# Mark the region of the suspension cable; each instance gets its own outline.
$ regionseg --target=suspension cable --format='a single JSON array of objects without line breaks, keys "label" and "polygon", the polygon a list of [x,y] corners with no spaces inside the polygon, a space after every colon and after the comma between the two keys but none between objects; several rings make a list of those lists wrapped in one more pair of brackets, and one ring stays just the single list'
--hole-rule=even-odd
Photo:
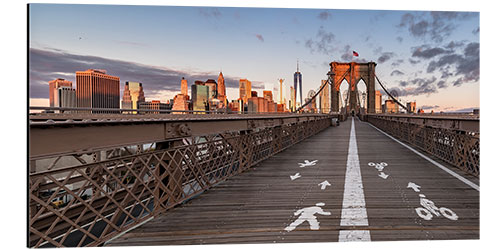
[{"label": "suspension cable", "polygon": [[[326,83],[327,83],[334,87],[330,81],[331,80],[327,80],[319,89],[311,99],[305,103],[295,111],[294,111],[295,113],[301,110],[312,102],[312,101],[324,88],[327,84]],[[340,83],[351,70],[350,66],[349,69],[350,70],[347,70],[339,80]]]},{"label": "suspension cable", "polygon": [[[309,100],[296,110],[293,112],[298,112],[311,103],[313,99],[317,97],[321,92],[327,84],[326,83],[327,83],[333,87],[335,87],[334,86],[330,80],[329,80],[322,85],[312,98],[309,99]],[[401,107],[405,110],[408,111],[407,107],[400,103],[393,95],[389,93],[385,87],[381,82],[377,75],[375,75],[375,77],[379,84],[387,95],[395,102]],[[349,68],[343,75],[339,80],[339,82],[343,80],[347,74],[351,71],[351,70],[350,66]],[[347,98],[351,97],[350,96],[349,93]],[[359,97],[359,92],[358,94],[358,99]]]},{"label": "suspension cable", "polygon": [[408,112],[408,111],[407,107],[400,103],[396,98],[392,96],[393,95],[389,93],[385,87],[381,82],[377,76],[376,74],[375,77],[377,80],[379,84],[388,96],[393,100],[400,106],[405,110]]}]

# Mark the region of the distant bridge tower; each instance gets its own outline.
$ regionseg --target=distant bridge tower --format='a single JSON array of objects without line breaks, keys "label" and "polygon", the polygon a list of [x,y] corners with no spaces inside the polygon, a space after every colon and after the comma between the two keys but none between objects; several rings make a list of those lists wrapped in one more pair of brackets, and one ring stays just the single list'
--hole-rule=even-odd
[{"label": "distant bridge tower", "polygon": [[351,62],[349,63],[331,62],[329,76],[333,85],[331,89],[331,112],[339,112],[339,93],[341,82],[345,79],[349,84],[349,103],[347,112],[359,112],[358,106],[357,89],[357,84],[362,78],[366,85],[367,99],[367,113],[375,113],[375,68],[376,62],[362,63]]}]

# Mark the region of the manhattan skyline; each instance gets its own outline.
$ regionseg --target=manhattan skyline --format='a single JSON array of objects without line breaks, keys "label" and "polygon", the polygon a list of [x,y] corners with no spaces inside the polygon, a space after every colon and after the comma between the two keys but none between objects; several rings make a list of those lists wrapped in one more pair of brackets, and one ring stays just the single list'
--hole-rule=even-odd
[{"label": "manhattan skyline", "polygon": [[[389,89],[398,91],[404,101],[416,101],[418,108],[437,111],[451,111],[470,110],[479,106],[479,12],[449,12],[357,10],[255,8],[147,6],[34,4],[30,6],[29,20],[30,51],[30,105],[48,105],[48,81],[61,77],[74,82],[74,71],[92,68],[102,68],[120,77],[120,94],[126,81],[136,81],[144,83],[145,98],[165,100],[173,98],[180,90],[180,79],[185,76],[191,86],[197,80],[216,79],[221,70],[225,75],[228,100],[238,99],[238,80],[243,77],[252,81],[252,88],[258,90],[261,96],[264,89],[277,91],[280,78],[284,78],[287,87],[293,86],[293,76],[298,58],[303,79],[304,95],[311,89],[316,90],[329,71],[328,63],[332,61],[348,62],[352,60],[359,62],[373,61],[377,63],[376,73]],[[353,50],[360,54],[358,58],[351,55]]]}]

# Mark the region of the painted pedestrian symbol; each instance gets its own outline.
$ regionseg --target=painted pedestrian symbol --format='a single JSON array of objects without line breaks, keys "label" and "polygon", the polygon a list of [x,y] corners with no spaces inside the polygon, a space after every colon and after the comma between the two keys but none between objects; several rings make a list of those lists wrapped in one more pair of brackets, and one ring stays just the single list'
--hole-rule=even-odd
[{"label": "painted pedestrian symbol", "polygon": [[296,179],[301,177],[300,173],[296,173],[295,175],[291,176],[290,177],[292,181]]},{"label": "painted pedestrian symbol", "polygon": [[315,163],[319,160],[315,160],[310,162],[309,160],[305,160],[304,163],[298,163],[300,168],[306,167],[309,166],[313,166],[317,164]]},{"label": "painted pedestrian symbol", "polygon": [[386,178],[390,176],[388,175],[383,172],[382,172],[385,167],[389,165],[388,164],[384,162],[377,163],[371,162],[369,162],[368,165],[369,166],[375,167],[379,172],[381,172],[378,176],[384,179],[388,179]]},{"label": "painted pedestrian symbol", "polygon": [[285,230],[289,232],[293,230],[299,225],[306,221],[307,220],[310,226],[311,231],[312,230],[319,230],[320,226],[318,221],[315,215],[317,214],[326,215],[331,215],[331,213],[329,212],[324,211],[321,207],[325,205],[325,203],[322,202],[315,204],[315,206],[303,208],[298,210],[294,213],[294,216],[299,216],[295,221],[285,228]]},{"label": "painted pedestrian symbol", "polygon": [[432,216],[440,217],[440,215],[442,215],[446,218],[450,219],[451,220],[457,220],[458,216],[451,209],[444,207],[438,208],[433,201],[427,199],[425,195],[421,194],[419,194],[420,199],[420,203],[422,206],[415,209],[416,213],[423,219],[426,220],[430,220],[434,217]]}]

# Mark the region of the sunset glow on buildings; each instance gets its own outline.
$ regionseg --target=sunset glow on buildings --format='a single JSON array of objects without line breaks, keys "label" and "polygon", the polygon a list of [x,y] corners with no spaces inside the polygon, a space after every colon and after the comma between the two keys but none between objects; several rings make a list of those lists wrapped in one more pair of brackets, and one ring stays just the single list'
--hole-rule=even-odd
[{"label": "sunset glow on buildings", "polygon": [[[120,78],[116,76],[108,75],[105,70],[89,69],[85,71],[76,71],[76,88],[77,106],[87,108],[101,108],[120,109],[120,94],[119,92]],[[111,111],[91,111],[94,113],[100,113],[109,112]]]},{"label": "sunset glow on buildings", "polygon": [[66,86],[67,87],[72,87],[72,82],[61,78],[60,78],[50,81],[49,82],[49,103],[50,107],[54,107],[55,105],[55,94],[57,93],[57,89],[60,87]]}]

